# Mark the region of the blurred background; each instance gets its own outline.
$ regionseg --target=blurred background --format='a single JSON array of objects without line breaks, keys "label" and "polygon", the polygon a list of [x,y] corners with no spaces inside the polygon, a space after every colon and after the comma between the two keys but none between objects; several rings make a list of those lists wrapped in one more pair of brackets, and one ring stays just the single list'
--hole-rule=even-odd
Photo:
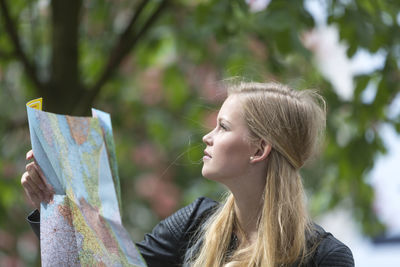
[{"label": "blurred background", "polygon": [[201,136],[214,127],[217,111],[225,96],[224,83],[231,80],[278,81],[299,89],[316,88],[325,97],[328,107],[327,131],[322,153],[302,171],[302,175],[307,191],[310,212],[315,220],[349,246],[353,252],[357,266],[400,266],[400,93],[400,1],[378,0],[145,0],[140,1],[116,0],[0,0],[0,266],[40,266],[39,242],[24,219],[32,208],[25,197],[20,182],[30,144],[25,102],[37,97],[44,97],[44,110],[62,114],[89,115],[91,106],[111,113],[122,189],[123,221],[133,240],[138,241],[161,219],[200,196],[221,199],[224,188],[201,177],[203,147]]}]

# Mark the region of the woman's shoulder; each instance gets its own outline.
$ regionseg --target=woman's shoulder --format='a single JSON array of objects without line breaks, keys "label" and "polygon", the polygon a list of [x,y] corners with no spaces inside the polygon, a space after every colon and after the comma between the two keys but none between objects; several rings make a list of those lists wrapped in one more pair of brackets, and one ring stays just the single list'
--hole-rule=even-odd
[{"label": "woman's shoulder", "polygon": [[205,220],[211,215],[214,208],[218,206],[218,203],[208,198],[202,197],[197,199],[190,204],[182,208],[156,225],[151,233],[146,234],[144,238],[141,242],[136,243],[137,247],[149,266],[177,266],[181,265],[187,248],[191,238],[197,231],[204,220]]},{"label": "woman's shoulder", "polygon": [[199,197],[194,201],[190,204],[180,209],[176,212],[170,216],[165,219],[164,222],[171,232],[178,238],[185,234],[189,234],[193,232],[197,231],[197,229],[206,218],[208,218],[219,204],[219,203],[209,198],[205,197]]},{"label": "woman's shoulder", "polygon": [[197,232],[198,228],[212,213],[219,204],[219,203],[209,198],[203,197],[198,198],[190,204],[180,209],[168,217],[158,223],[154,228],[152,232],[152,235],[158,238],[163,238],[170,239],[177,243],[184,243],[188,241],[193,234]]},{"label": "woman's shoulder", "polygon": [[313,259],[314,263],[318,266],[338,266],[349,267],[354,266],[354,261],[352,253],[349,247],[340,241],[330,233],[325,231],[321,226],[315,224],[315,230],[317,238],[317,243],[318,245],[314,254]]}]

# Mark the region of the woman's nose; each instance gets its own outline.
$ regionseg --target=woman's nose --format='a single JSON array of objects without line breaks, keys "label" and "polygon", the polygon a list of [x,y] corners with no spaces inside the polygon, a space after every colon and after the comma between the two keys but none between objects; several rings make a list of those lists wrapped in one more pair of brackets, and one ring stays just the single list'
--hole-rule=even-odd
[{"label": "woman's nose", "polygon": [[212,144],[212,140],[211,135],[212,131],[203,136],[202,140],[205,144],[210,145]]}]

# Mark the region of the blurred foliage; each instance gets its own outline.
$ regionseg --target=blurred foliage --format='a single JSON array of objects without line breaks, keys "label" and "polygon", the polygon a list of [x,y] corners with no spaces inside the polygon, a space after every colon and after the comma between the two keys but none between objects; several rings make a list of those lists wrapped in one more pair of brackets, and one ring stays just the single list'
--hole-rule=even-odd
[{"label": "blurred foliage", "polygon": [[[315,216],[341,205],[351,210],[365,233],[372,236],[383,232],[383,226],[378,222],[372,207],[373,191],[367,180],[377,154],[386,152],[379,130],[381,123],[391,124],[400,133],[400,116],[390,116],[389,108],[399,91],[400,40],[399,19],[400,2],[375,0],[324,1],[327,5],[328,23],[338,27],[341,40],[347,43],[349,58],[361,49],[373,53],[380,50],[385,56],[384,66],[369,73],[355,77],[355,92],[352,100],[341,100],[312,63],[312,54],[302,45],[302,35],[315,26],[313,18],[304,7],[304,1],[272,1],[264,11],[251,13],[243,0],[106,1],[65,1],[69,6],[63,7],[60,0],[46,1],[0,0],[0,137],[0,265],[20,264],[31,265],[39,262],[38,243],[24,219],[30,209],[19,182],[25,166],[24,154],[30,149],[25,103],[32,98],[44,96],[44,109],[48,111],[86,115],[92,105],[112,114],[122,191],[124,224],[135,240],[139,240],[160,219],[202,195],[219,199],[224,189],[214,183],[201,178],[202,135],[214,126],[217,110],[225,96],[223,80],[234,76],[257,81],[279,80],[296,88],[319,88],[328,103],[327,133],[323,153],[302,173],[309,196],[311,213]],[[371,101],[363,101],[369,84],[377,85],[376,93]],[[68,18],[52,16],[52,11],[64,11]]]}]

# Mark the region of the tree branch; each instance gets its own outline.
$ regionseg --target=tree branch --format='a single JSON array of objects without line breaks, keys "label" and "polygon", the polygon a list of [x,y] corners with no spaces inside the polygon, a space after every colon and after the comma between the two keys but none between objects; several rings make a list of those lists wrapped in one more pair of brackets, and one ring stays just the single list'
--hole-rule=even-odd
[{"label": "tree branch", "polygon": [[2,19],[5,26],[5,29],[13,45],[15,51],[15,55],[17,56],[24,66],[28,76],[31,80],[38,90],[43,91],[44,89],[44,84],[41,83],[37,75],[36,67],[28,58],[23,49],[14,23],[11,18],[8,7],[5,0],[0,0],[0,10],[2,14]]},{"label": "tree branch", "polygon": [[121,34],[119,39],[117,43],[113,49],[106,65],[101,75],[95,84],[91,88],[87,93],[85,98],[83,99],[79,108],[81,109],[85,109],[90,106],[91,106],[94,100],[100,92],[101,88],[105,84],[115,71],[121,63],[123,59],[134,47],[137,43],[140,38],[148,31],[166,7],[169,0],[163,0],[156,9],[150,16],[139,31],[135,35],[133,27],[137,21],[144,8],[149,1],[147,0],[143,0],[140,4],[137,11],[131,19],[125,31]]}]

